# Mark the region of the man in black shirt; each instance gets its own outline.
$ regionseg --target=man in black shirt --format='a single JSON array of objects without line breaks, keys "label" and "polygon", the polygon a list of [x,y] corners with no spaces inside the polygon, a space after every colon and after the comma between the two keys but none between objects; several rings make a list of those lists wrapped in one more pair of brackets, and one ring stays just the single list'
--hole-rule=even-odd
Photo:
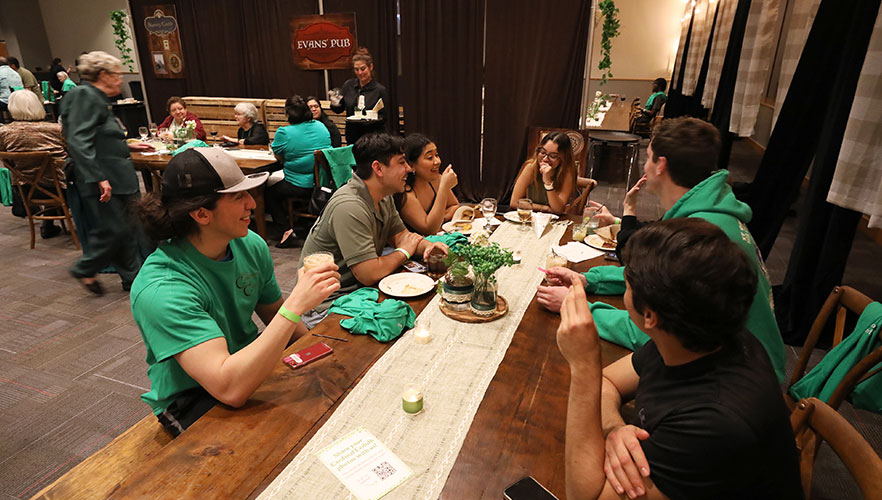
[{"label": "man in black shirt", "polygon": [[[757,275],[746,255],[717,226],[697,218],[677,218],[653,224],[635,233],[623,254],[627,289],[623,300],[633,322],[652,339],[634,353],[602,369],[598,337],[581,282],[574,282],[562,306],[557,341],[571,371],[566,437],[566,475],[568,499],[599,498],[763,498],[774,499],[803,498],[796,451],[787,411],[770,360],[760,343],[743,328],[756,287]],[[625,425],[619,411],[622,401],[635,397],[638,425]]]}]

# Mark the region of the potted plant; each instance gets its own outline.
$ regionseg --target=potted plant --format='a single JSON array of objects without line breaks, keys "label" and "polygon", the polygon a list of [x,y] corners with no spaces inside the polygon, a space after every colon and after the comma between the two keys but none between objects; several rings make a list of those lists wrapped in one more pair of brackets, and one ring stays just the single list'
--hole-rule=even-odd
[{"label": "potted plant", "polygon": [[439,286],[438,290],[447,308],[454,311],[460,311],[468,309],[468,305],[472,297],[474,289],[473,275],[470,270],[469,264],[451,250],[448,254],[445,260],[445,265],[449,267],[445,275],[439,282]]},{"label": "potted plant", "polygon": [[474,275],[474,291],[468,307],[475,315],[486,317],[493,315],[497,306],[497,290],[498,286],[495,274],[500,268],[513,265],[514,261],[512,251],[501,247],[498,243],[494,242],[487,245],[464,245],[457,247],[454,253],[463,261],[470,265]]}]

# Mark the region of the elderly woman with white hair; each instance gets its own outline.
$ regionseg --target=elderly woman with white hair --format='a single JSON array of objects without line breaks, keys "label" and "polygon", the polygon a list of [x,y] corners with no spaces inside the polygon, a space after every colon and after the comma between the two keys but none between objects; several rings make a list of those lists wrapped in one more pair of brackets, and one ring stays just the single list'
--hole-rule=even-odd
[{"label": "elderly woman with white hair", "polygon": [[[62,133],[61,125],[56,123],[43,121],[45,117],[45,111],[42,100],[34,93],[28,90],[16,90],[9,97],[9,111],[14,121],[10,124],[0,127],[0,151],[9,152],[47,152],[55,161],[54,165],[58,178],[64,187],[64,179],[63,162],[67,157],[66,145]],[[45,239],[57,236],[61,231],[61,227],[54,225],[53,220],[43,220],[41,228],[41,237]],[[39,164],[28,165],[19,163],[20,168],[33,174]],[[46,181],[51,185],[51,177]],[[48,171],[45,175],[50,175]]]},{"label": "elderly woman with white hair", "polygon": [[58,80],[62,82],[62,88],[61,93],[65,94],[77,86],[70,78],[67,72],[63,71],[59,71],[57,75]]},{"label": "elderly woman with white hair", "polygon": [[224,135],[222,138],[226,141],[231,142],[236,142],[241,145],[269,145],[269,137],[265,126],[258,121],[258,109],[251,103],[243,102],[237,104],[234,109],[234,117],[239,127],[236,138]]},{"label": "elderly woman with white hair", "polygon": [[88,291],[101,296],[105,292],[95,276],[105,267],[112,264],[121,277],[123,290],[128,290],[141,265],[138,244],[137,222],[133,214],[140,193],[138,179],[129,154],[130,149],[139,151],[152,150],[150,145],[142,143],[127,144],[124,130],[110,110],[108,97],[118,95],[123,81],[121,60],[102,51],[95,51],[79,56],[78,70],[82,79],[80,85],[68,92],[61,105],[63,132],[73,164],[73,185],[86,226],[83,255],[69,270]]}]

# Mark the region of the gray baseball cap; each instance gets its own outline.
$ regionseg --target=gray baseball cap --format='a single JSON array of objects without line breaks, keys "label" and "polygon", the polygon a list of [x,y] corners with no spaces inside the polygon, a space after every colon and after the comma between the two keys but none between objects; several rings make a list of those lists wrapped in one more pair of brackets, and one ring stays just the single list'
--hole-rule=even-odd
[{"label": "gray baseball cap", "polygon": [[269,172],[264,172],[245,175],[234,159],[220,148],[191,148],[175,156],[169,163],[162,175],[162,198],[185,198],[217,193],[232,193],[248,190],[259,186],[264,183],[269,176]]}]

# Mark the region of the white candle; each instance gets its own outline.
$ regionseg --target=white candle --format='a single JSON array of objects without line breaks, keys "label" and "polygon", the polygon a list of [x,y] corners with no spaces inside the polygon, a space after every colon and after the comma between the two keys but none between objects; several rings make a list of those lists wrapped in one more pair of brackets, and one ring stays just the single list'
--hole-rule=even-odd
[{"label": "white candle", "polygon": [[432,336],[429,330],[428,325],[420,323],[416,327],[413,334],[417,343],[426,344],[432,341]]}]

